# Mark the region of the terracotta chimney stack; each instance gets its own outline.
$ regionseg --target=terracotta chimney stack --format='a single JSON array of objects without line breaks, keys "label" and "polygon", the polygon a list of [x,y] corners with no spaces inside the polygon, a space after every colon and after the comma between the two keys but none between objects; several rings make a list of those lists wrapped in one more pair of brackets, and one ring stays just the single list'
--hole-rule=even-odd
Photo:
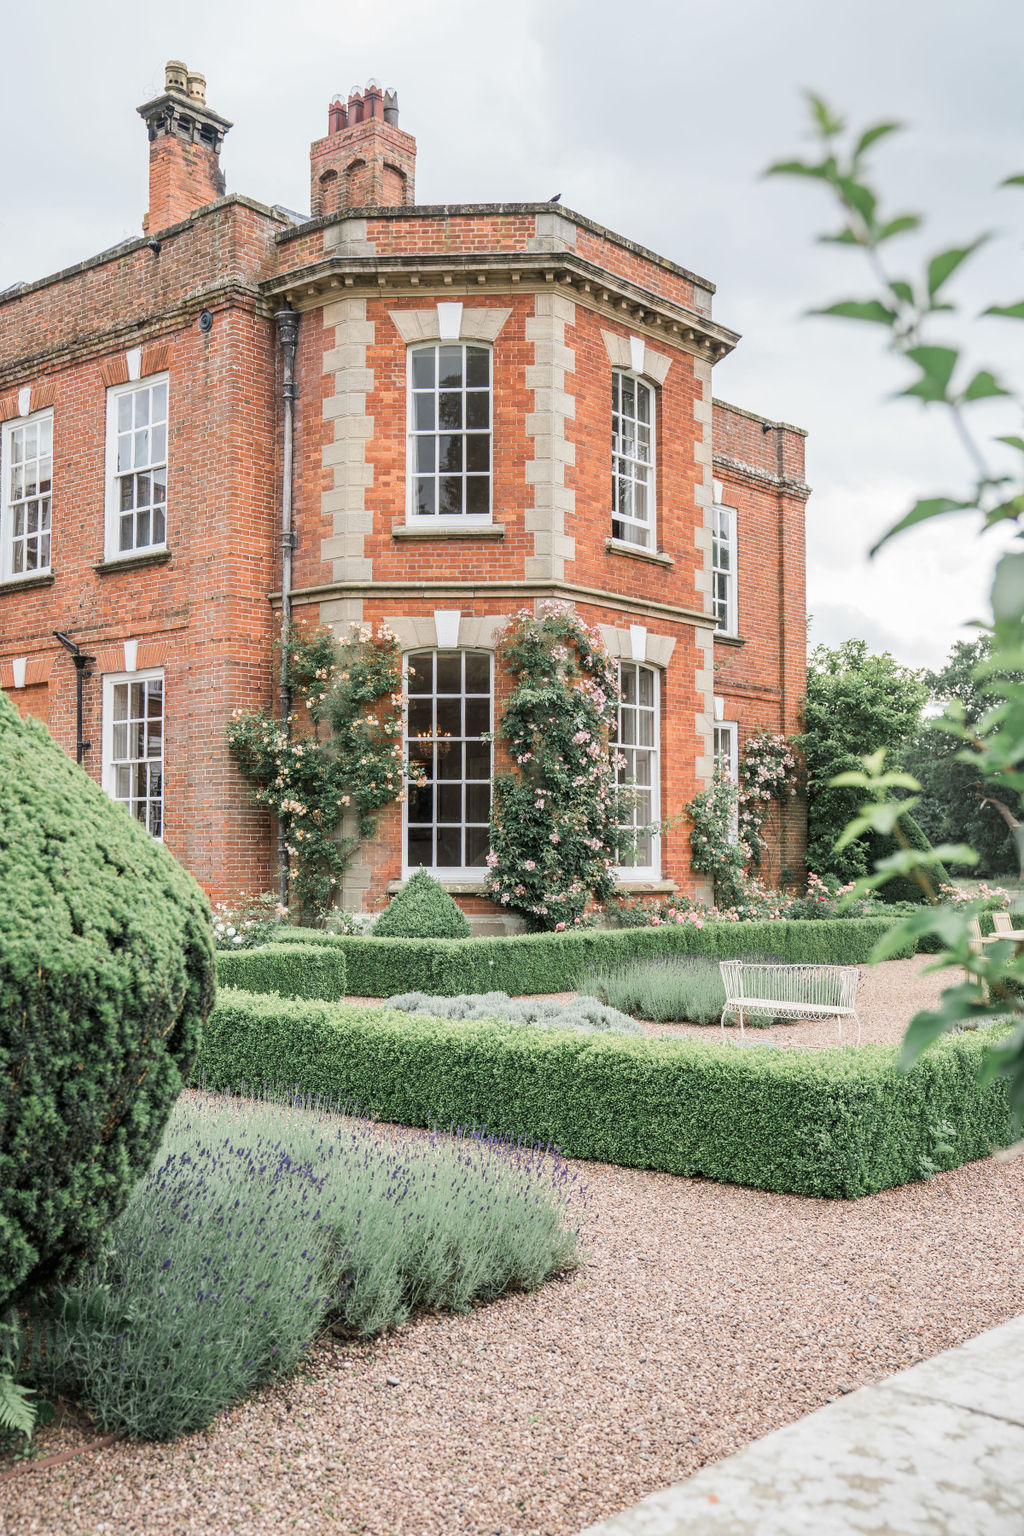
[{"label": "terracotta chimney stack", "polygon": [[149,206],[142,228],[151,235],[188,218],[191,213],[223,196],[225,186],[218,159],[224,138],[232,124],[207,108],[205,100],[206,83],[203,74],[188,70],[183,61],[171,60],[166,64],[164,93],[137,109],[147,125],[150,146]]},{"label": "terracotta chimney stack", "polygon": [[414,203],[416,140],[398,127],[398,95],[392,90],[382,91],[378,82],[371,80],[363,92],[353,87],[346,102],[335,96],[328,109],[328,136],[311,144],[311,211],[314,217],[330,216],[351,208],[404,206]]}]

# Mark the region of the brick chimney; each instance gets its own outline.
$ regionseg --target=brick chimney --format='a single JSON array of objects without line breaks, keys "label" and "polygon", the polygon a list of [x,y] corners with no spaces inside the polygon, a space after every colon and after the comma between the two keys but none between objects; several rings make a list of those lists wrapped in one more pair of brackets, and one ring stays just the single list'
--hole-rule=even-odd
[{"label": "brick chimney", "polygon": [[329,135],[311,144],[311,210],[313,217],[333,215],[346,209],[372,206],[393,207],[413,204],[416,145],[415,139],[398,128],[398,98],[393,90],[382,92],[379,82],[371,81],[363,92],[353,89],[346,104],[337,96],[329,107]]},{"label": "brick chimney", "polygon": [[218,159],[226,132],[233,125],[207,108],[205,100],[205,76],[188,70],[183,62],[173,59],[166,64],[164,93],[137,109],[147,125],[150,144],[149,205],[142,229],[152,234],[181,221],[223,195],[225,186]]}]

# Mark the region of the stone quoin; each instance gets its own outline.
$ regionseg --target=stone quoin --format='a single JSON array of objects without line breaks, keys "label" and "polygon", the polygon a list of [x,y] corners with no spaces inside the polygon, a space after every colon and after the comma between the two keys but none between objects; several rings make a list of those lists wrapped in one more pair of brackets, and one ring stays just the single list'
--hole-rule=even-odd
[{"label": "stone quoin", "polygon": [[[398,96],[373,83],[329,104],[327,134],[310,146],[310,216],[226,192],[218,158],[230,123],[207,107],[205,78],[172,60],[162,93],[138,109],[149,135],[150,183],[142,235],[55,274],[0,293],[0,685],[181,858],[215,900],[276,885],[276,836],[228,753],[224,730],[233,710],[273,705],[283,580],[284,335],[295,330],[290,598],[296,626],[388,622],[411,661],[418,717],[434,721],[433,785],[386,810],[347,872],[344,904],[373,911],[416,866],[446,880],[480,932],[509,923],[481,896],[490,770],[504,764],[500,742],[480,741],[484,721],[497,723],[509,680],[493,672],[495,638],[514,612],[560,598],[597,626],[620,665],[625,693],[620,735],[652,819],[671,817],[711,778],[716,752],[734,769],[744,740],[761,729],[793,733],[805,684],[804,432],[714,398],[711,371],[740,338],[712,317],[712,283],[555,202],[427,206],[414,203],[416,140],[398,125]],[[638,838],[623,890],[709,894],[690,866],[686,827],[676,820],[658,838]],[[803,873],[802,806],[786,804],[770,861],[774,878]]]}]

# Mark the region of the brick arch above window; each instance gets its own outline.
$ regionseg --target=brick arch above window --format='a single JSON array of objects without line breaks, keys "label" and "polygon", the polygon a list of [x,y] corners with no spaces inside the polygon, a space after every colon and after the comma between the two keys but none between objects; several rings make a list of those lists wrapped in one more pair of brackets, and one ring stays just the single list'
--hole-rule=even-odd
[{"label": "brick arch above window", "polygon": [[643,338],[635,336],[624,336],[602,329],[602,335],[607,353],[612,366],[651,380],[657,387],[663,384],[672,363],[671,359],[651,349]]},{"label": "brick arch above window", "polygon": [[458,303],[436,304],[429,309],[398,309],[389,311],[390,317],[406,344],[429,341],[446,340],[477,341],[491,344],[495,341],[512,312],[510,308],[469,306]]}]

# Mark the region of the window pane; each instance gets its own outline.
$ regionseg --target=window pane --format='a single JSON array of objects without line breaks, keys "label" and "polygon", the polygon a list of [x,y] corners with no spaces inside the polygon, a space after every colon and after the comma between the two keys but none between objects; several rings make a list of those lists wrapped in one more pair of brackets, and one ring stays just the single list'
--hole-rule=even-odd
[{"label": "window pane", "polygon": [[119,396],[117,411],[117,425],[119,433],[123,433],[129,430],[132,424],[132,393],[126,393]]},{"label": "window pane", "polygon": [[409,745],[409,763],[413,766],[417,776],[427,781],[433,780],[435,776],[434,769],[434,746],[432,738],[412,739]]},{"label": "window pane", "polygon": [[489,778],[491,773],[491,760],[490,743],[470,739],[465,746],[466,772],[466,780],[479,780]]},{"label": "window pane", "polygon": [[412,376],[414,389],[432,389],[435,381],[435,355],[434,348],[427,350],[420,350],[413,353],[412,358]]},{"label": "window pane", "polygon": [[487,655],[479,653],[467,653],[465,657],[465,669],[466,693],[490,693],[490,661]]},{"label": "window pane", "polygon": [[463,437],[459,435],[443,435],[437,440],[439,445],[439,468],[443,470],[461,472],[463,466]]},{"label": "window pane", "polygon": [[485,865],[489,844],[489,827],[477,827],[469,826],[466,830],[465,838],[466,850],[466,867],[479,867]]},{"label": "window pane", "polygon": [[462,735],[462,701],[458,698],[450,698],[438,697],[436,706],[437,714],[437,737],[458,737]]},{"label": "window pane", "polygon": [[437,828],[437,847],[436,862],[438,868],[458,868],[462,866],[462,827],[450,826]]},{"label": "window pane", "polygon": [[490,469],[490,439],[488,434],[471,435],[466,438],[466,470],[481,473],[488,473]]},{"label": "window pane", "polygon": [[441,393],[438,398],[438,426],[443,429],[461,429],[463,425],[462,412],[463,396],[459,393]]},{"label": "window pane", "polygon": [[479,430],[487,430],[490,425],[489,415],[490,397],[488,393],[470,393],[466,397],[466,425],[468,429]]},{"label": "window pane", "polygon": [[462,497],[463,482],[461,477],[445,476],[439,482],[439,511],[441,515],[459,515],[463,512]]},{"label": "window pane", "polygon": [[488,699],[475,699],[465,701],[465,735],[470,736],[478,736],[490,729],[490,705]]},{"label": "window pane", "polygon": [[409,658],[408,671],[408,689],[409,693],[428,693],[432,690],[433,667],[433,657],[432,653],[414,655]]},{"label": "window pane", "polygon": [[475,516],[489,514],[489,494],[490,484],[489,477],[476,475],[467,477],[466,484],[466,513]]},{"label": "window pane", "polygon": [[167,415],[167,386],[165,382],[153,387],[152,394],[152,416],[154,421],[166,421]]},{"label": "window pane", "polygon": [[462,784],[439,785],[438,794],[438,822],[462,824]]},{"label": "window pane", "polygon": [[408,712],[408,728],[409,734],[414,736],[429,735],[432,729],[432,700],[428,697],[410,697]]},{"label": "window pane", "polygon": [[143,389],[135,392],[135,427],[148,426],[150,419],[149,409],[150,405],[150,393],[148,389]]},{"label": "window pane", "polygon": [[489,823],[490,811],[490,782],[482,783],[468,783],[466,789],[466,819],[468,823]]},{"label": "window pane", "polygon": [[160,507],[155,507],[152,513],[152,522],[151,539],[153,544],[159,544],[165,542],[165,519],[163,511]]},{"label": "window pane", "polygon": [[449,782],[463,778],[463,749],[461,745],[446,740],[438,743],[438,780]]},{"label": "window pane", "polygon": [[429,431],[435,428],[435,398],[433,394],[414,395],[415,427],[417,431]]},{"label": "window pane", "polygon": [[436,482],[433,478],[427,479],[420,478],[416,483],[415,515],[436,515]]},{"label": "window pane", "polygon": [[431,827],[422,828],[410,826],[408,832],[408,862],[411,867],[431,866],[433,862],[432,853],[433,836]]},{"label": "window pane", "polygon": [[490,355],[488,349],[483,347],[467,346],[466,351],[466,382],[468,388],[487,388],[490,382],[489,363]]},{"label": "window pane", "polygon": [[434,789],[432,785],[412,786],[409,792],[409,822],[413,823],[432,822],[434,812]]},{"label": "window pane", "polygon": [[654,700],[654,675],[650,668],[639,668],[639,700],[642,705],[653,706]]},{"label": "window pane", "polygon": [[436,440],[433,436],[421,436],[416,439],[416,467],[419,472],[433,473],[436,468],[435,458]]},{"label": "window pane", "polygon": [[438,652],[437,657],[437,692],[459,694],[462,688],[462,652]]},{"label": "window pane", "polygon": [[438,382],[441,389],[451,388],[460,389],[463,382],[463,349],[461,345],[438,347]]}]

